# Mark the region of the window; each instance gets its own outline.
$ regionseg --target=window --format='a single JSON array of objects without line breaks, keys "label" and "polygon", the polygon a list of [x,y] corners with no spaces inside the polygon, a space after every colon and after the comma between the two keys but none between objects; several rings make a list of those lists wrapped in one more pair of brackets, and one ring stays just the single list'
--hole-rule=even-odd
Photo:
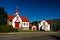
[{"label": "window", "polygon": [[24,26],[28,26],[28,23],[26,22],[24,22]]},{"label": "window", "polygon": [[18,20],[19,17],[17,15],[16,19]]},{"label": "window", "polygon": [[25,27],[25,22],[24,25]]},{"label": "window", "polygon": [[28,26],[28,23],[25,24]]}]

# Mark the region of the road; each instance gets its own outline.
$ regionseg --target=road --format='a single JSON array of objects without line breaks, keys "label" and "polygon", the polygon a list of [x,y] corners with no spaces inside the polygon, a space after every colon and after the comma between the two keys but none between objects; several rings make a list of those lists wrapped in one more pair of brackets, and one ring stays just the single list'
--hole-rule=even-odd
[{"label": "road", "polygon": [[56,32],[16,32],[12,33],[0,33],[0,40],[60,40],[60,34]]}]

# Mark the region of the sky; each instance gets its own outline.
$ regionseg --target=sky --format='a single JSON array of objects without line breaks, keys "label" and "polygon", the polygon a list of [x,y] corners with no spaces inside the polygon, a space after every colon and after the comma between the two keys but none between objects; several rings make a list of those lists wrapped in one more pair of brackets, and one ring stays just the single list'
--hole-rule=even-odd
[{"label": "sky", "polygon": [[16,10],[16,6],[17,7],[19,11],[19,15],[21,16],[25,16],[26,17],[31,21],[36,21],[43,20],[47,20],[51,19],[60,18],[60,0],[0,0],[0,7],[4,7],[6,12],[10,15],[14,15]]}]

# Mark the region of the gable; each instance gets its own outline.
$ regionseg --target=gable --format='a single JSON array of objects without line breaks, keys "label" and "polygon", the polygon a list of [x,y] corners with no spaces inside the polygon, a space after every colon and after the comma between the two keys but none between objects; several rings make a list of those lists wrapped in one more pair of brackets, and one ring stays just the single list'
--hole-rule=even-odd
[{"label": "gable", "polygon": [[13,20],[15,20],[17,22],[23,21],[22,20],[19,16],[18,14],[17,16],[15,16]]},{"label": "gable", "polygon": [[48,25],[46,24],[51,24],[51,20],[43,20],[39,23],[42,25],[44,24]]},{"label": "gable", "polygon": [[48,22],[46,23],[51,24],[51,20],[43,20],[39,22]]}]

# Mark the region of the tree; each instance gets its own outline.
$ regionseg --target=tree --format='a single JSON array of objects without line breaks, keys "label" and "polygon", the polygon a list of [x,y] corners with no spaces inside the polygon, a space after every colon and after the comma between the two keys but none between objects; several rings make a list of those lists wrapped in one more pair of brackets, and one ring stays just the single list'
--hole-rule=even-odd
[{"label": "tree", "polygon": [[6,25],[7,23],[7,17],[8,19],[7,13],[3,7],[0,7],[0,25]]},{"label": "tree", "polygon": [[60,30],[60,18],[56,19],[53,19],[52,22],[52,27],[54,31],[56,31]]}]

